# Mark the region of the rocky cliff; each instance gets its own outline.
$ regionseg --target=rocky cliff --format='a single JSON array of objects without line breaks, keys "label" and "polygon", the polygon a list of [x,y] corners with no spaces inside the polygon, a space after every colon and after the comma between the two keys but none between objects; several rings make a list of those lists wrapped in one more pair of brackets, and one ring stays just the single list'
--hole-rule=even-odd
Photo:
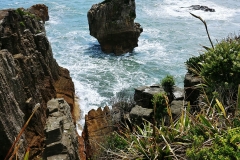
[{"label": "rocky cliff", "polygon": [[106,106],[103,110],[100,106],[97,110],[92,109],[91,111],[87,112],[89,113],[85,116],[85,124],[83,132],[83,137],[85,142],[86,154],[87,159],[94,159],[99,158],[98,156],[103,152],[101,147],[99,146],[101,145],[105,142],[108,135],[113,132],[112,118],[110,113],[110,109]]},{"label": "rocky cliff", "polygon": [[35,105],[39,103],[40,107],[36,112],[21,137],[21,143],[19,143],[18,158],[22,159],[27,147],[30,147],[30,160],[42,154],[45,144],[44,140],[45,138],[44,131],[47,115],[46,116],[47,102],[51,99],[57,97],[64,97],[71,107],[72,111],[74,107],[74,86],[67,70],[59,66],[53,56],[51,47],[45,33],[44,22],[49,19],[46,5],[36,5],[26,10],[22,8],[16,9],[1,10],[0,13],[0,145],[0,159],[4,159],[11,145],[26,121],[29,117]]},{"label": "rocky cliff", "polygon": [[98,4],[94,4],[88,12],[87,17],[88,15],[88,21],[89,25],[90,35],[94,36],[97,39],[101,46],[102,51],[106,53],[114,53],[118,55],[129,52],[132,52],[134,48],[138,46],[138,38],[143,30],[138,23],[134,23],[134,19],[136,18],[135,5],[135,0],[104,0],[103,2]]},{"label": "rocky cliff", "polygon": [[74,125],[72,119],[70,109],[70,107],[63,98],[59,98],[57,99],[53,99],[47,102],[47,118],[48,116],[47,122],[45,128],[46,139],[45,141],[46,146],[44,150],[44,159],[53,160],[63,159],[64,160],[75,160],[79,159],[78,150],[78,139]]}]

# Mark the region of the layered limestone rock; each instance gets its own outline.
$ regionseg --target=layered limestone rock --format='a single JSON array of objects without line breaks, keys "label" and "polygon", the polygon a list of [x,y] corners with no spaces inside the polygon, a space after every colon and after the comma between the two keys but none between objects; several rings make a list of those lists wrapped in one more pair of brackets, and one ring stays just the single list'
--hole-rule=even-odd
[{"label": "layered limestone rock", "polygon": [[92,155],[96,156],[101,153],[101,148],[99,144],[104,143],[107,137],[113,130],[110,111],[108,107],[105,107],[103,110],[101,107],[96,110],[93,109],[90,111],[88,113],[85,117],[85,124],[83,133],[83,137],[85,142],[86,152],[87,159],[89,158],[93,158]]},{"label": "layered limestone rock", "polygon": [[174,86],[172,91],[171,92],[171,93],[164,91],[164,89],[159,85],[153,85],[151,86],[144,86],[136,88],[135,87],[134,101],[136,102],[136,106],[132,108],[132,109],[129,115],[130,115],[131,121],[136,124],[141,125],[142,123],[142,118],[149,120],[147,121],[152,121],[153,115],[153,110],[154,106],[152,101],[155,94],[164,93],[166,93],[168,97],[169,102],[173,116],[173,117],[177,117],[181,112],[181,110],[184,106],[185,102],[184,101],[184,90],[175,86]]},{"label": "layered limestone rock", "polygon": [[[0,13],[0,136],[0,159],[4,159],[6,154],[17,135],[32,112],[32,108],[39,103],[40,107],[33,116],[28,126],[21,137],[22,142],[18,151],[18,158],[22,159],[27,147],[30,147],[30,159],[34,159],[37,155],[41,156],[44,145],[44,129],[47,116],[46,117],[47,102],[54,97],[64,97],[73,109],[74,105],[74,86],[68,71],[66,69],[59,67],[56,61],[53,57],[51,46],[46,36],[45,29],[42,21],[47,20],[47,6],[41,5],[39,12],[46,16],[43,20],[40,15],[35,15],[32,9],[26,10],[21,8],[14,10],[16,9],[1,10]],[[36,13],[38,8],[33,7]]]},{"label": "layered limestone rock", "polygon": [[102,51],[106,53],[114,53],[118,55],[129,52],[132,52],[134,48],[138,46],[138,38],[143,30],[138,23],[134,23],[134,19],[136,18],[135,5],[135,0],[106,0],[98,4],[94,4],[88,12],[88,19],[90,34],[97,39],[101,46]]},{"label": "layered limestone rock", "polygon": [[44,150],[44,159],[53,160],[59,159],[70,160],[76,160],[80,159],[78,153],[78,142],[75,127],[72,118],[70,110],[70,107],[63,98],[58,98],[60,99],[53,99],[47,102],[47,117],[48,117],[45,129],[46,138],[45,142],[46,146]]}]

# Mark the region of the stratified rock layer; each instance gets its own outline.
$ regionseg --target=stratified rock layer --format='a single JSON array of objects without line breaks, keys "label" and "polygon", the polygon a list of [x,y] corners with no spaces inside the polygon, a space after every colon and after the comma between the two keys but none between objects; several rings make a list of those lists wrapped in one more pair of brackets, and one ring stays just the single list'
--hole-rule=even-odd
[{"label": "stratified rock layer", "polygon": [[80,159],[78,153],[78,142],[75,127],[71,116],[70,107],[63,98],[58,98],[60,99],[53,99],[47,102],[47,115],[48,117],[45,129],[46,139],[46,146],[44,150],[44,159],[53,160],[61,159],[68,160],[76,160]]},{"label": "stratified rock layer", "polygon": [[[37,5],[28,10],[20,8],[16,10],[12,9],[4,10],[0,10],[0,145],[0,159],[4,159],[4,158],[20,130],[32,112],[32,108],[39,103],[40,107],[33,116],[24,133],[21,137],[23,141],[18,152],[18,158],[22,160],[27,147],[30,147],[30,159],[32,159],[38,155],[41,155],[44,145],[44,130],[46,119],[47,102],[54,97],[64,97],[71,107],[74,107],[74,86],[67,70],[59,66],[53,57],[52,50],[46,35],[44,26],[42,22],[48,19],[47,7],[43,5]],[[42,13],[43,17],[39,17],[40,15],[33,14],[34,12],[38,13]],[[37,11],[38,6],[41,10]]]},{"label": "stratified rock layer", "polygon": [[89,158],[91,159],[93,155],[96,156],[101,153],[101,147],[98,145],[105,142],[107,137],[113,130],[113,128],[111,119],[110,111],[108,107],[105,107],[102,111],[102,109],[100,106],[97,110],[91,109],[85,117],[85,124],[83,133],[83,137],[85,142],[86,152],[87,159]]},{"label": "stratified rock layer", "polygon": [[94,36],[99,42],[101,46],[102,51],[106,53],[114,53],[118,55],[129,52],[132,52],[134,48],[138,46],[138,38],[143,30],[138,23],[134,23],[134,19],[136,18],[135,5],[135,0],[106,0],[98,4],[94,4],[88,12],[88,21],[89,25],[90,35]]}]

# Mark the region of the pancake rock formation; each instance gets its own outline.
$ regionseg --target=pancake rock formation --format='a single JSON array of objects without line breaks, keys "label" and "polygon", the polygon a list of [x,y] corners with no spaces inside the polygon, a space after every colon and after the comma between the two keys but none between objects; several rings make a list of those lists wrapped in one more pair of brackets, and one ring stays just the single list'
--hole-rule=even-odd
[{"label": "pancake rock formation", "polygon": [[[46,5],[37,5],[27,9],[20,8],[14,9],[0,10],[0,145],[0,159],[4,159],[18,134],[32,113],[35,106],[39,106],[39,107],[31,119],[27,127],[24,131],[17,146],[19,146],[17,153],[18,160],[23,158],[27,148],[30,152],[30,156],[29,159],[37,159],[41,158],[45,147],[45,144],[49,142],[46,138],[44,131],[47,119],[47,102],[53,98],[63,98],[67,101],[71,108],[72,111],[75,106],[74,101],[75,92],[73,83],[68,70],[59,66],[54,58],[50,44],[46,36],[45,30],[43,22],[48,19],[48,13]],[[72,153],[72,151],[66,151],[63,153]],[[71,114],[65,117],[71,117]]]},{"label": "pancake rock formation", "polygon": [[143,30],[139,23],[134,23],[134,19],[136,18],[135,5],[135,0],[105,0],[98,4],[94,4],[88,12],[87,16],[89,25],[90,35],[96,38],[100,44],[103,52],[108,53],[115,53],[115,55],[120,55],[128,52],[132,52],[134,48],[138,46],[138,39],[140,35]]}]

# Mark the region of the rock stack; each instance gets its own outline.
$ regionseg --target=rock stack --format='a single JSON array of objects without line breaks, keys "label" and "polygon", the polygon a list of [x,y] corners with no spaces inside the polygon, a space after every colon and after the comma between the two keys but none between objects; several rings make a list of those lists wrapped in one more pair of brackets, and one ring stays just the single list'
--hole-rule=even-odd
[{"label": "rock stack", "polygon": [[134,23],[134,19],[136,18],[135,5],[135,0],[106,0],[98,4],[94,4],[88,12],[88,19],[90,34],[97,39],[101,46],[102,51],[106,53],[114,53],[118,55],[129,52],[132,52],[134,48],[138,46],[138,38],[143,30],[139,23]]}]

